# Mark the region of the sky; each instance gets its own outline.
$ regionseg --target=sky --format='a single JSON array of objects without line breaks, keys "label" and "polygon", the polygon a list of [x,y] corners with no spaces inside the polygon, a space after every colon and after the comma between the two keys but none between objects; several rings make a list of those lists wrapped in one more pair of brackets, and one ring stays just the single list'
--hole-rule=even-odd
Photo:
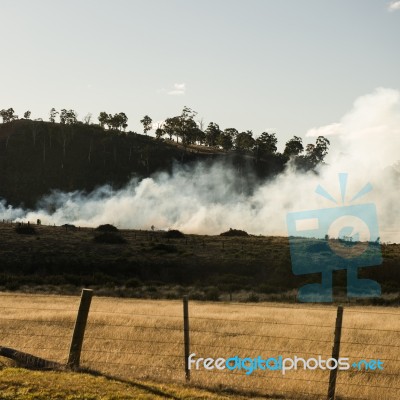
[{"label": "sky", "polygon": [[295,135],[305,137],[320,132],[319,127],[336,128],[357,99],[379,88],[400,90],[400,1],[364,0],[116,0],[57,1],[42,0],[0,0],[1,74],[0,109],[12,107],[20,115],[31,109],[33,118],[47,119],[50,108],[77,110],[80,120],[90,111],[96,120],[100,111],[127,113],[130,130],[141,131],[140,119],[147,113],[155,122],[179,114],[185,105],[198,112],[197,118],[207,124],[211,121],[218,123],[222,129],[233,127],[239,130],[252,130],[257,137],[262,131],[276,132],[280,145]]}]

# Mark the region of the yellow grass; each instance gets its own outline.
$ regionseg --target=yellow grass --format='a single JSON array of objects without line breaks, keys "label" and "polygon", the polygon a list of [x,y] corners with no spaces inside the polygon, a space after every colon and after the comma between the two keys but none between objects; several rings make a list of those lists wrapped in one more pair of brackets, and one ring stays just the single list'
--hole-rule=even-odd
[{"label": "yellow grass", "polygon": [[[295,355],[306,358],[322,356],[327,359],[331,355],[336,312],[334,306],[292,305],[267,303],[250,304],[230,303],[204,303],[191,301],[189,305],[191,350],[198,357],[226,358],[237,355],[241,357],[290,357]],[[125,379],[139,379],[163,382],[184,383],[183,331],[182,302],[121,299],[93,297],[81,360],[81,366]],[[346,307],[344,315],[340,357],[350,357],[350,361],[378,358],[384,361],[384,370],[366,372],[338,371],[337,398],[359,399],[398,399],[400,391],[400,360],[400,334],[400,309],[391,307]],[[0,294],[0,323],[1,345],[15,348],[54,361],[66,363],[79,298],[71,296],[51,296]],[[202,371],[192,370],[190,385],[211,389],[215,391],[253,396],[258,395],[289,399],[314,398],[309,394],[316,393],[315,398],[326,398],[329,375],[328,371],[288,371],[284,377],[280,371],[258,371],[248,376],[242,371]]]},{"label": "yellow grass", "polygon": [[57,371],[51,372],[32,371],[18,368],[0,368],[0,400],[138,400],[160,400],[164,399],[197,400],[209,399],[214,400],[229,400],[233,398],[243,400],[248,400],[248,397],[239,397],[231,395],[224,395],[193,387],[187,385],[158,383],[142,381],[121,381],[99,376],[94,376],[89,374]]}]

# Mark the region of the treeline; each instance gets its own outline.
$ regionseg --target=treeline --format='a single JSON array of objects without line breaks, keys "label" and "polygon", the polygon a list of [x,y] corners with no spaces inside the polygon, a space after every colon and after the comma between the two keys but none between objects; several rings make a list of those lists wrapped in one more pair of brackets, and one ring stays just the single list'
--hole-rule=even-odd
[{"label": "treeline", "polygon": [[[180,116],[168,118],[156,129],[155,133],[157,138],[161,138],[166,135],[171,141],[175,137],[177,142],[180,140],[182,144],[187,145],[195,144],[218,148],[228,151],[233,150],[241,152],[251,152],[257,160],[261,158],[271,158],[276,157],[281,159],[285,162],[292,158],[296,160],[297,166],[307,169],[313,168],[318,164],[322,162],[327,154],[330,141],[322,136],[318,137],[315,144],[307,144],[305,148],[300,137],[295,136],[286,143],[283,153],[277,152],[277,148],[278,140],[275,133],[262,132],[257,138],[253,138],[253,132],[250,130],[240,132],[234,128],[227,128],[222,130],[217,123],[210,122],[207,127],[203,130],[203,124],[195,121],[196,112],[185,106]],[[147,116],[141,121],[144,126],[144,130],[148,129],[148,122],[150,118]]]},{"label": "treeline", "polygon": [[[171,141],[174,140],[186,147],[193,145],[204,146],[225,151],[234,151],[253,155],[257,162],[261,159],[275,160],[276,163],[283,164],[290,160],[299,168],[307,170],[315,168],[318,164],[322,163],[327,154],[330,143],[325,137],[319,136],[314,144],[310,143],[304,146],[301,137],[295,136],[286,142],[283,153],[277,151],[278,140],[275,133],[262,132],[256,139],[252,131],[248,130],[240,132],[234,128],[221,129],[217,123],[211,122],[205,127],[202,121],[195,121],[197,113],[188,107],[184,107],[180,115],[168,118],[154,127],[153,120],[147,115],[140,121],[143,126],[143,132],[146,134],[155,127],[155,138],[161,141],[165,138]],[[104,111],[98,115],[98,124],[92,122],[92,114],[87,114],[82,121],[78,121],[77,114],[74,110],[63,109],[59,112],[52,107],[49,114],[49,121],[55,123],[58,115],[60,124],[67,125],[85,124],[90,125],[96,125],[110,131],[126,132],[128,125],[128,118],[124,112],[110,114]],[[0,115],[5,123],[19,119],[12,108],[0,110]],[[27,110],[24,114],[24,119],[30,119],[31,112]]]}]

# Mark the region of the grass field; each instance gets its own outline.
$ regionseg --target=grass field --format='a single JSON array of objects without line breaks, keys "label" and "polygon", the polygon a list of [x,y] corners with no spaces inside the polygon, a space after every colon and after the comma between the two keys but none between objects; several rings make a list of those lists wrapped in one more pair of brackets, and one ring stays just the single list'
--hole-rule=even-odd
[{"label": "grass field", "polygon": [[[39,292],[63,294],[78,294],[83,286],[95,289],[98,295],[160,299],[180,299],[185,293],[193,299],[200,300],[267,301],[292,301],[296,299],[296,291],[302,284],[320,281],[320,274],[295,276],[291,266],[288,238],[259,236],[233,237],[198,235],[187,235],[182,239],[170,239],[165,237],[165,232],[157,232],[133,230],[121,230],[119,234],[124,238],[126,244],[104,244],[93,241],[97,232],[91,228],[83,228],[73,231],[55,226],[35,226],[37,235],[24,235],[16,233],[16,224],[0,223],[0,291]],[[383,244],[382,249],[384,264],[378,267],[360,268],[360,276],[378,280],[382,287],[382,298],[373,300],[382,304],[399,304],[400,266],[400,244]],[[343,270],[334,273],[335,299],[345,300],[346,275]]]},{"label": "grass field", "polygon": [[30,371],[25,369],[5,367],[0,367],[0,399],[5,400],[133,400],[137,399],[146,400],[154,399],[159,400],[163,399],[182,400],[197,400],[210,399],[218,400],[241,399],[246,400],[248,397],[218,393],[184,385],[131,380],[130,382],[117,380],[105,377],[91,375],[84,373],[60,372],[50,372]]},{"label": "grass field", "polygon": [[[81,360],[82,367],[127,380],[183,385],[185,381],[183,349],[182,301],[118,299],[94,296],[92,303]],[[255,357],[296,356],[306,358],[322,356],[328,359],[331,354],[336,314],[336,308],[332,306],[306,306],[270,303],[208,303],[191,301],[189,305],[191,353],[196,353],[196,357]],[[340,355],[354,360],[378,358],[384,362],[384,371],[338,371],[337,399],[397,399],[400,391],[400,309],[393,307],[361,307],[345,306]],[[11,347],[57,362],[66,363],[79,297],[72,296],[46,296],[2,293],[0,297],[1,305],[0,327],[1,345]],[[329,376],[327,371],[288,371],[284,377],[280,371],[255,371],[250,376],[241,371],[207,371],[203,369],[192,371],[190,384],[186,388],[200,387],[222,396],[234,393],[241,396],[291,399],[326,398]]]}]

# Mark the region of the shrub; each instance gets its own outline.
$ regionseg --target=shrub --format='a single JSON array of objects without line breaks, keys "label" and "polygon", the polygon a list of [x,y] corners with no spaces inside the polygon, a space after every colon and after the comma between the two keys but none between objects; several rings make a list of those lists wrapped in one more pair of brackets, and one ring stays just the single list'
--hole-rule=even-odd
[{"label": "shrub", "polygon": [[19,234],[31,235],[35,235],[37,233],[34,227],[30,225],[20,225],[16,227],[16,232]]},{"label": "shrub", "polygon": [[311,253],[332,252],[327,242],[319,242],[310,245],[307,247],[307,251]]},{"label": "shrub", "polygon": [[123,238],[123,237],[118,234],[117,234],[110,232],[105,232],[95,237],[94,240],[96,243],[113,244],[124,244],[128,242]]},{"label": "shrub", "polygon": [[96,229],[96,231],[105,232],[118,232],[118,229],[114,226],[110,224],[105,224],[98,226]]},{"label": "shrub", "polygon": [[155,251],[159,251],[167,253],[176,253],[178,250],[176,246],[167,244],[160,243],[153,246],[152,250]]},{"label": "shrub", "polygon": [[239,230],[230,228],[229,231],[224,232],[219,235],[221,236],[236,237],[240,236],[239,237],[249,236],[248,233],[242,230]]},{"label": "shrub", "polygon": [[205,291],[205,300],[212,301],[219,301],[220,296],[220,292],[218,288],[216,287],[207,287]]},{"label": "shrub", "polygon": [[131,278],[126,281],[125,286],[128,288],[136,288],[142,286],[142,282],[137,278]]},{"label": "shrub", "polygon": [[76,230],[76,226],[72,224],[63,224],[62,227],[66,229],[64,230]]},{"label": "shrub", "polygon": [[254,293],[251,293],[246,300],[248,302],[259,302],[259,296]]},{"label": "shrub", "polygon": [[177,238],[177,239],[181,238],[185,238],[185,235],[181,232],[178,230],[170,230],[164,234],[164,237],[167,238]]}]

